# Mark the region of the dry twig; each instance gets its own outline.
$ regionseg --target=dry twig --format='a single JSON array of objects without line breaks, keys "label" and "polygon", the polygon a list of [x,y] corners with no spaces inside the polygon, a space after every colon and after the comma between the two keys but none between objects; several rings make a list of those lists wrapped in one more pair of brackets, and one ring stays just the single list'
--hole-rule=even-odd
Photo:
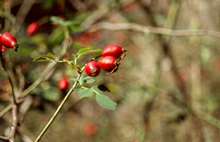
[{"label": "dry twig", "polygon": [[91,30],[111,30],[115,31],[128,30],[139,32],[147,34],[156,34],[168,36],[179,37],[199,36],[208,36],[213,37],[220,38],[220,32],[216,31],[200,29],[175,29],[175,30],[167,28],[160,27],[144,26],[139,24],[133,23],[117,23],[105,22],[101,22],[92,26]]}]

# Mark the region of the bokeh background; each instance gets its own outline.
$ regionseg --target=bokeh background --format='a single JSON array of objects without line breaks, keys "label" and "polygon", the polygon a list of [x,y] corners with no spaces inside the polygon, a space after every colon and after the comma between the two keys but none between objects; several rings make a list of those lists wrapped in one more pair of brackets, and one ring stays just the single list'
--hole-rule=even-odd
[{"label": "bokeh background", "polygon": [[[197,35],[174,36],[137,31],[133,29],[127,30],[120,27],[117,23],[125,23],[136,24],[146,27],[162,27],[174,30],[200,29],[218,32],[220,29],[220,0],[214,0],[0,0],[0,32],[11,31],[15,33],[20,47],[16,53],[9,50],[10,62],[16,75],[15,80],[21,84],[23,89],[39,77],[47,62],[34,62],[33,59],[50,52],[58,53],[64,38],[64,34],[61,27],[52,23],[50,17],[57,16],[64,20],[70,20],[76,23],[70,31],[73,44],[64,58],[70,59],[78,48],[88,47],[93,48],[102,48],[111,43],[121,44],[127,51],[126,55],[116,73],[110,74],[103,73],[98,78],[100,84],[108,88],[106,92],[118,105],[115,111],[108,110],[99,106],[93,98],[84,99],[79,101],[79,95],[74,91],[61,113],[41,141],[48,142],[173,142],[218,142],[220,138],[220,75],[219,36],[210,36],[209,34]],[[24,133],[23,141],[28,142],[35,138],[57,107],[64,95],[58,90],[57,83],[63,76],[67,76],[72,84],[74,80],[72,69],[64,64],[59,64],[47,80],[42,82],[31,94],[26,101],[28,108],[23,108],[23,115],[20,130]],[[4,109],[10,102],[10,85],[1,67],[0,72],[0,110]],[[11,113],[6,113],[0,120],[0,134],[4,134],[10,125]],[[26,33],[27,26],[33,22],[38,22],[41,26],[40,31],[30,38]],[[97,27],[103,22],[112,23],[104,27]]]}]

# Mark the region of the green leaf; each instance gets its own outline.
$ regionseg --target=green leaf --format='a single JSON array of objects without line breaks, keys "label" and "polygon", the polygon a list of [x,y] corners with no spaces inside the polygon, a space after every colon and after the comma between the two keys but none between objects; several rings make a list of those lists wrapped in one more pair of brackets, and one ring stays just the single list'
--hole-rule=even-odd
[{"label": "green leaf", "polygon": [[23,48],[18,48],[18,51],[19,57],[30,57],[30,55],[33,51],[33,48],[29,48],[31,47],[24,45],[26,46],[20,46]]},{"label": "green leaf", "polygon": [[33,59],[34,62],[38,62],[51,61],[49,59],[43,56],[39,56],[41,57],[37,57]]},{"label": "green leaf", "polygon": [[64,20],[60,17],[54,16],[53,15],[50,19],[54,24],[63,25],[65,24]]},{"label": "green leaf", "polygon": [[203,64],[208,63],[208,61],[209,61],[211,57],[211,53],[209,48],[205,47],[201,48],[201,57],[202,63],[205,63]]},{"label": "green leaf", "polygon": [[45,0],[47,1],[43,1],[43,7],[47,9],[51,8],[56,2],[56,0]]},{"label": "green leaf", "polygon": [[79,95],[81,99],[83,98],[90,97],[94,95],[94,91],[93,93],[92,89],[88,88],[81,88],[77,90],[77,94]]},{"label": "green leaf", "polygon": [[86,47],[86,48],[82,46],[81,47],[78,51],[77,54],[80,55],[87,52],[91,50],[91,48],[90,47]]},{"label": "green leaf", "polygon": [[46,89],[43,93],[42,97],[45,99],[49,101],[58,101],[60,99],[60,95],[59,90],[54,87],[49,87],[51,88]]},{"label": "green leaf", "polygon": [[77,56],[80,57],[90,54],[94,53],[101,54],[102,50],[101,49],[97,49],[89,47],[85,48],[80,49],[77,53]]},{"label": "green leaf", "polygon": [[80,85],[82,85],[82,86],[86,84],[93,84],[97,81],[96,80],[94,77],[84,76],[82,77],[81,77],[79,81]]},{"label": "green leaf", "polygon": [[65,26],[68,26],[69,31],[72,33],[78,33],[83,31],[83,28],[81,28],[81,25],[76,24],[73,22],[72,22],[67,25]]},{"label": "green leaf", "polygon": [[102,93],[98,88],[93,88],[93,91],[96,95],[96,100],[98,104],[102,107],[107,109],[114,110],[116,109],[117,104],[107,96]]},{"label": "green leaf", "polygon": [[86,13],[80,12],[80,14],[75,16],[72,20],[74,20],[76,24],[81,24],[90,14],[91,13]]},{"label": "green leaf", "polygon": [[53,45],[60,44],[64,39],[64,29],[61,27],[59,27],[54,30],[53,31],[50,35],[48,39],[49,39],[49,43]]},{"label": "green leaf", "polygon": [[47,55],[34,58],[34,61],[40,62],[47,61],[51,61],[56,59],[56,56],[54,54],[50,53],[47,54]]},{"label": "green leaf", "polygon": [[80,23],[74,20],[65,20],[60,17],[53,16],[50,18],[53,23],[56,24],[66,27],[69,27],[77,29],[78,28],[79,30],[80,26]]}]

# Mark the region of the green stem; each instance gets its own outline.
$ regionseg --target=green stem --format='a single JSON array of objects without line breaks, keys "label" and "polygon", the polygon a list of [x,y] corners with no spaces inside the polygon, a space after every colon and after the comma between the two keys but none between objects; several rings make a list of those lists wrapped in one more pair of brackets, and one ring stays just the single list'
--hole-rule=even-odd
[{"label": "green stem", "polygon": [[69,97],[76,88],[78,84],[81,77],[82,73],[80,73],[77,78],[75,82],[71,88],[65,96],[64,98],[54,113],[48,122],[37,137],[34,142],[39,142],[47,131],[54,121],[58,115],[65,103]]},{"label": "green stem", "polygon": [[[40,85],[41,82],[45,80],[46,76],[52,71],[53,71],[53,70],[57,64],[57,62],[52,62],[48,64],[44,71],[40,75],[37,80],[21,93],[20,97],[24,97],[28,95],[29,95],[30,91],[31,92]],[[68,46],[69,48],[70,42],[69,38],[66,38],[62,46],[62,50],[63,49],[60,54],[59,56],[58,54],[58,59],[60,59],[64,56],[67,51]]]}]

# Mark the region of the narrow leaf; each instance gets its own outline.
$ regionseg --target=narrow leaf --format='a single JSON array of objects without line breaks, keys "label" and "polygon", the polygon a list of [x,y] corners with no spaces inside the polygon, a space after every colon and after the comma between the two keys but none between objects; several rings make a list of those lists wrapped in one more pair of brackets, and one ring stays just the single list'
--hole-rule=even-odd
[{"label": "narrow leaf", "polygon": [[117,104],[107,96],[103,94],[102,93],[101,91],[96,88],[94,89],[93,87],[93,90],[96,95],[96,100],[98,104],[102,107],[107,109],[114,110],[116,109]]}]

